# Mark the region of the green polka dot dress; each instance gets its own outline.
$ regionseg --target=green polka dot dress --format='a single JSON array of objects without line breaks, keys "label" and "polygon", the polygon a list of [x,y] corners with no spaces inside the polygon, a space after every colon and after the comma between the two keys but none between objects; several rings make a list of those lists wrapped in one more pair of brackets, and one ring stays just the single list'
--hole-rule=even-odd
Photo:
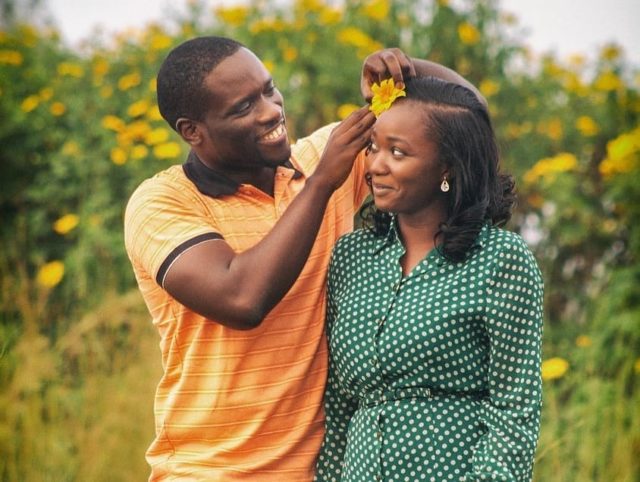
[{"label": "green polka dot dress", "polygon": [[377,237],[363,229],[342,237],[334,249],[329,272],[327,330],[330,353],[329,376],[326,395],[326,433],[317,466],[316,480],[359,482],[388,481],[529,481],[538,437],[541,400],[540,368],[543,288],[539,269],[526,243],[517,234],[485,224],[465,263],[450,263],[434,249],[404,278],[399,260],[405,252],[393,226],[386,238]]}]

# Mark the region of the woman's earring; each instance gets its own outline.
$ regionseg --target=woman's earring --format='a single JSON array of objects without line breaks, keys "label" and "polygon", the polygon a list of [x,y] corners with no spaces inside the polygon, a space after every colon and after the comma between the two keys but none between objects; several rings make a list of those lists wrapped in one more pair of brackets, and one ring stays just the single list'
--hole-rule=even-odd
[{"label": "woman's earring", "polygon": [[444,176],[443,180],[440,186],[441,191],[444,192],[448,192],[450,189],[450,187],[447,181],[446,176]]}]

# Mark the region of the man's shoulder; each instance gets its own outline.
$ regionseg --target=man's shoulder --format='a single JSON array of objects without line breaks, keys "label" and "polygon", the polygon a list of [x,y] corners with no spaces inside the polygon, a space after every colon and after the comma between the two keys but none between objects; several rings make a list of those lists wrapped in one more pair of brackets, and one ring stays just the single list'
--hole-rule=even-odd
[{"label": "man's shoulder", "polygon": [[172,192],[184,192],[185,187],[189,187],[190,182],[184,172],[182,165],[175,165],[158,172],[151,177],[144,180],[137,187],[132,194],[130,201],[142,197],[158,195],[163,191]]},{"label": "man's shoulder", "polygon": [[305,137],[298,139],[291,147],[292,152],[291,156],[295,163],[299,164],[305,172],[310,167],[314,168],[322,153],[332,131],[336,127],[337,123],[332,123],[318,129],[309,135]]}]

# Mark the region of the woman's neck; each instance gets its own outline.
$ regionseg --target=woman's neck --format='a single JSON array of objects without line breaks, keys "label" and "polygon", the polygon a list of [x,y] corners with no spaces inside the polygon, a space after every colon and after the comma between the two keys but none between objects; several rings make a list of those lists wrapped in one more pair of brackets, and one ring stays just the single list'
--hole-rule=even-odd
[{"label": "woman's neck", "polygon": [[403,275],[408,275],[415,266],[435,247],[434,240],[435,236],[439,229],[440,224],[445,221],[444,212],[439,209],[418,215],[399,214],[397,217],[399,232],[405,248],[405,254],[401,260]]}]

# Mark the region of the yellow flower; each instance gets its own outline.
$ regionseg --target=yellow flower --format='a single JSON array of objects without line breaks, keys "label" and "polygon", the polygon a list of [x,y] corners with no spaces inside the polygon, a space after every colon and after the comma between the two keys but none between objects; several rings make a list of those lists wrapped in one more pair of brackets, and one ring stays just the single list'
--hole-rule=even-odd
[{"label": "yellow flower", "polygon": [[577,159],[573,154],[564,152],[553,157],[541,159],[528,171],[524,175],[523,179],[526,184],[533,184],[540,178],[546,178],[553,181],[558,173],[560,173],[575,170],[578,164]]},{"label": "yellow flower", "polygon": [[355,46],[361,48],[368,48],[373,45],[377,43],[366,34],[366,33],[359,29],[354,27],[348,27],[341,30],[338,34],[338,40],[342,43]]},{"label": "yellow flower", "polygon": [[64,235],[68,233],[74,229],[79,223],[79,219],[78,215],[74,214],[67,214],[54,221],[53,228],[56,233]]},{"label": "yellow flower", "polygon": [[130,105],[127,111],[128,115],[133,118],[142,116],[149,110],[150,106],[150,102],[146,99],[142,99]]},{"label": "yellow flower", "polygon": [[461,41],[465,44],[469,45],[473,45],[479,42],[481,35],[478,29],[473,25],[468,22],[462,22],[458,27],[458,35]]},{"label": "yellow flower", "polygon": [[172,39],[168,36],[162,32],[156,32],[151,36],[150,45],[152,50],[162,50],[167,48],[171,45]]},{"label": "yellow flower", "polygon": [[496,82],[490,79],[484,79],[480,84],[479,89],[482,94],[486,97],[490,97],[498,93],[500,89],[500,85]]},{"label": "yellow flower", "polygon": [[13,50],[0,50],[0,64],[12,65],[17,66],[21,65],[23,62],[23,56],[20,52]]},{"label": "yellow flower", "polygon": [[146,117],[148,119],[152,121],[157,121],[162,120],[162,116],[161,115],[158,106],[154,103],[147,112]]},{"label": "yellow flower", "polygon": [[559,357],[555,357],[546,360],[542,363],[541,372],[542,379],[546,381],[562,378],[566,373],[569,368],[569,363],[564,359]]},{"label": "yellow flower", "polygon": [[51,261],[42,266],[39,270],[37,276],[37,280],[38,284],[47,288],[51,288],[59,284],[62,279],[64,275],[65,270],[64,265],[61,261]]},{"label": "yellow flower", "polygon": [[344,104],[340,106],[339,107],[337,113],[339,118],[342,120],[349,116],[351,113],[359,109],[359,106],[354,104]]},{"label": "yellow flower", "polygon": [[223,22],[231,26],[237,27],[245,23],[248,15],[248,10],[246,6],[238,6],[234,7],[222,7],[215,10],[215,14],[220,17]]},{"label": "yellow flower", "polygon": [[636,358],[636,359],[634,363],[634,371],[639,374],[640,374],[640,358]]},{"label": "yellow flower", "polygon": [[41,89],[40,93],[39,91],[39,96],[42,101],[47,101],[51,99],[54,93],[52,88],[48,87]]},{"label": "yellow flower", "polygon": [[131,153],[131,158],[135,160],[141,159],[146,157],[148,153],[148,148],[144,145],[137,145],[132,148]]},{"label": "yellow flower", "polygon": [[68,140],[62,147],[61,152],[66,156],[77,157],[80,153],[80,147],[77,142],[73,140]]},{"label": "yellow flower", "polygon": [[586,137],[590,137],[595,135],[599,132],[599,128],[597,124],[591,117],[587,116],[580,116],[576,121],[576,128],[580,131],[582,135]]},{"label": "yellow flower", "polygon": [[547,135],[550,139],[555,140],[560,140],[563,136],[564,130],[560,119],[555,118],[548,121],[541,121],[537,127],[537,131],[541,134]]},{"label": "yellow flower", "polygon": [[381,81],[379,85],[375,82],[372,86],[373,97],[371,103],[370,110],[378,117],[385,111],[389,109],[394,101],[399,97],[403,97],[407,95],[404,89],[397,88],[392,78]]},{"label": "yellow flower", "polygon": [[119,147],[111,148],[110,157],[113,163],[117,165],[122,165],[126,163],[128,159],[128,154],[123,148]]},{"label": "yellow flower", "polygon": [[94,76],[98,77],[102,77],[108,73],[109,69],[109,64],[106,59],[101,58],[97,58],[93,66],[93,72]]},{"label": "yellow flower", "polygon": [[388,0],[369,0],[365,5],[362,10],[365,15],[375,20],[381,21],[386,19],[389,13],[390,7]]},{"label": "yellow flower", "polygon": [[637,168],[640,161],[640,127],[639,127],[630,132],[624,133],[607,143],[607,157],[600,163],[599,170],[602,175],[606,177],[616,174],[628,173]]},{"label": "yellow flower", "polygon": [[152,130],[145,135],[144,142],[148,145],[152,146],[158,144],[166,142],[169,138],[170,134],[166,128],[159,127]]},{"label": "yellow flower", "polygon": [[57,67],[57,71],[60,76],[69,76],[77,78],[81,78],[84,74],[84,68],[80,65],[69,62],[61,62]]},{"label": "yellow flower", "polygon": [[27,113],[32,111],[37,108],[40,102],[40,97],[36,95],[32,95],[25,98],[21,104],[21,109],[25,112]]},{"label": "yellow flower", "polygon": [[152,78],[149,82],[149,90],[152,92],[157,92],[157,80],[154,78]]},{"label": "yellow flower", "polygon": [[166,143],[160,144],[154,147],[153,153],[157,158],[164,159],[177,158],[181,153],[181,149],[180,145],[176,142],[168,142]]},{"label": "yellow flower", "polygon": [[613,61],[619,58],[621,54],[621,49],[618,45],[612,44],[608,44],[603,47],[600,53],[600,57],[605,60]]},{"label": "yellow flower", "polygon": [[297,57],[298,56],[298,52],[296,48],[292,47],[289,46],[284,49],[283,54],[283,58],[286,62],[290,62],[294,61]]},{"label": "yellow flower", "polygon": [[118,132],[122,131],[124,129],[125,125],[124,121],[116,116],[112,115],[108,115],[102,118],[102,125],[105,129],[112,130]]},{"label": "yellow flower", "polygon": [[577,347],[584,348],[588,347],[592,345],[592,341],[590,337],[586,335],[581,335],[576,338],[575,343]]},{"label": "yellow flower", "polygon": [[141,76],[139,72],[136,71],[129,74],[122,76],[118,81],[118,88],[123,91],[128,90],[140,84],[141,80]]},{"label": "yellow flower", "polygon": [[64,114],[66,112],[66,108],[64,104],[60,102],[54,102],[50,107],[50,111],[52,115],[56,116],[60,116]]},{"label": "yellow flower", "polygon": [[623,86],[622,81],[618,75],[611,71],[605,71],[596,79],[594,85],[596,89],[607,92],[617,90]]},{"label": "yellow flower", "polygon": [[319,23],[322,25],[333,25],[339,23],[342,17],[342,11],[336,8],[324,8],[319,15]]}]

